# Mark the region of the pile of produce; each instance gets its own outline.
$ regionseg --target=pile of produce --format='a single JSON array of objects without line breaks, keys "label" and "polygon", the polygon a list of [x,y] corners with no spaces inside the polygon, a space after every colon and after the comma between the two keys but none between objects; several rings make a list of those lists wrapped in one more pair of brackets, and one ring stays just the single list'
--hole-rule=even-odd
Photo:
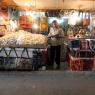
[{"label": "pile of produce", "polygon": [[0,37],[0,46],[3,47],[29,47],[38,48],[42,48],[46,47],[48,42],[48,38],[44,35],[40,34],[35,34],[22,30],[20,30],[20,31],[8,33],[9,34],[2,36],[4,37]]}]

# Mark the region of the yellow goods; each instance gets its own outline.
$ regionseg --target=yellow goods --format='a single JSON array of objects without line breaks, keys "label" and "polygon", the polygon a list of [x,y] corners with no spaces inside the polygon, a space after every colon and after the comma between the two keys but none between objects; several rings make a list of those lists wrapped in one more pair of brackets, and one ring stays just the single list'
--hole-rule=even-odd
[{"label": "yellow goods", "polygon": [[41,34],[33,34],[23,30],[21,30],[19,31],[14,33],[14,32],[11,33],[0,38],[0,46],[3,47],[11,46],[12,47],[23,47],[21,46],[26,47],[41,48],[42,48],[46,47],[48,42],[48,38],[45,36]]},{"label": "yellow goods", "polygon": [[48,28],[48,26],[47,17],[41,17],[40,20],[40,31],[42,32],[46,32]]}]

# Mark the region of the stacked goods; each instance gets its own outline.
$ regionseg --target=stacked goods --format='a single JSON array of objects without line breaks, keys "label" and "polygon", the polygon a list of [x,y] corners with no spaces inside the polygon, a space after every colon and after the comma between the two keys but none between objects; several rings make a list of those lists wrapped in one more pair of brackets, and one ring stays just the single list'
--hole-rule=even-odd
[{"label": "stacked goods", "polygon": [[17,32],[13,32],[6,35],[0,38],[0,46],[3,47],[23,47],[21,46],[26,47],[41,48],[43,48],[47,46],[48,39],[47,38],[47,37],[41,34],[33,34],[26,31],[21,30]]}]

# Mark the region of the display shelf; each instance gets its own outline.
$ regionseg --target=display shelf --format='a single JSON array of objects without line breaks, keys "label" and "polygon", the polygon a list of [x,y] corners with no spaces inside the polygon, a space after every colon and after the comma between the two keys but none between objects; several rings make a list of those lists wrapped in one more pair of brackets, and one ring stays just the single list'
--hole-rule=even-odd
[{"label": "display shelf", "polygon": [[69,55],[69,65],[68,63],[69,67],[69,70],[74,71],[85,71],[86,69],[86,71],[95,69],[94,67],[95,63],[95,56],[91,57],[75,57],[70,54]]},{"label": "display shelf", "polygon": [[4,59],[0,61],[1,62],[0,67],[3,67],[1,68],[0,69],[1,71],[2,69],[2,68],[6,70],[38,70],[44,63],[42,57],[42,51],[46,50],[48,48],[42,48],[44,49],[38,48],[33,49],[35,48],[27,48],[29,47],[25,48],[27,47],[19,48],[12,47],[8,48],[3,47],[1,48],[0,49],[0,58]]},{"label": "display shelf", "polygon": [[95,63],[95,52],[94,52],[90,49],[88,41],[86,39],[88,38],[85,38],[81,39],[77,39],[69,40],[68,48],[69,54],[68,53],[69,59],[69,60],[68,64],[69,62],[68,66],[69,64],[69,69],[72,71],[80,71],[89,70],[93,70]]}]

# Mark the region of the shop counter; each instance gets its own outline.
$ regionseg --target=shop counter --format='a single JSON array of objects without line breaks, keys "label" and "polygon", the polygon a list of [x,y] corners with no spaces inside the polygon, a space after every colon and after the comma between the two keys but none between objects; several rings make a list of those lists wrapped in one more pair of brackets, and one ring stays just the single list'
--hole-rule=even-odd
[{"label": "shop counter", "polygon": [[74,55],[74,54],[69,53],[69,60],[68,64],[69,70],[74,71],[86,71],[95,69],[94,66],[95,68],[95,54],[91,53],[91,51],[89,50],[85,50],[87,51],[81,51],[77,54]]}]

